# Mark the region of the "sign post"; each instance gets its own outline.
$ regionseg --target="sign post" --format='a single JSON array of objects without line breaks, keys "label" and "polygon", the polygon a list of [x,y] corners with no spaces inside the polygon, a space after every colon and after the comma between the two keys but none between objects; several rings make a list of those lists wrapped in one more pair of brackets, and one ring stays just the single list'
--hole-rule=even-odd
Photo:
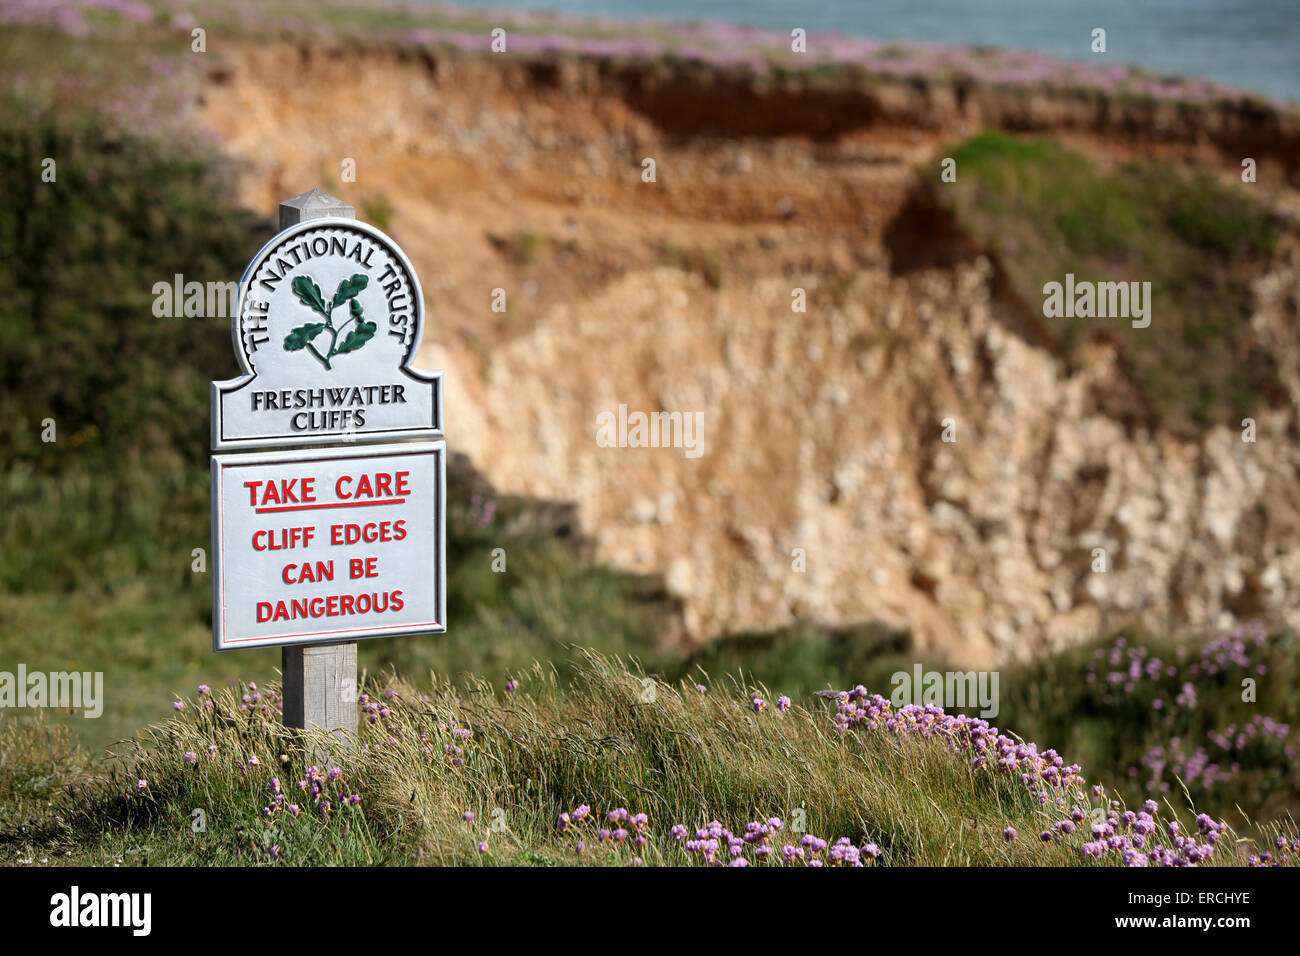
[{"label": "sign post", "polygon": [[355,735],[357,727],[357,640],[445,631],[445,444],[442,439],[441,373],[413,368],[423,332],[423,298],[415,272],[401,249],[380,231],[356,220],[352,206],[316,189],[280,204],[280,232],[257,253],[241,280],[231,334],[243,374],[238,379],[212,383],[212,448],[241,453],[212,455],[214,650],[282,646],[284,725]]}]

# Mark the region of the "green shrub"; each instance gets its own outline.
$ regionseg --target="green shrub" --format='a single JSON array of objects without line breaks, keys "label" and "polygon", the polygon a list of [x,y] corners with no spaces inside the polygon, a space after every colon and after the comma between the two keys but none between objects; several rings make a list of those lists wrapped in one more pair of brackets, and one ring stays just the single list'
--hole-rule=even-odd
[{"label": "green shrub", "polygon": [[[1100,340],[1115,346],[1123,376],[1135,387],[1136,407],[1122,396],[1102,396],[1100,402],[1120,418],[1144,421],[1189,434],[1214,423],[1235,425],[1283,393],[1275,364],[1248,325],[1253,303],[1249,282],[1263,270],[1278,241],[1276,215],[1241,190],[1225,187],[1205,172],[1190,177],[1163,163],[1126,164],[1110,170],[1056,144],[987,132],[948,152],[957,162],[957,181],[929,186],[965,232],[997,258],[1027,314],[1030,327],[1071,362],[1081,360],[1081,345]],[[1124,318],[1043,318],[1044,283],[1064,281],[1068,272],[1078,280],[1151,282],[1150,327],[1134,329]]]}]

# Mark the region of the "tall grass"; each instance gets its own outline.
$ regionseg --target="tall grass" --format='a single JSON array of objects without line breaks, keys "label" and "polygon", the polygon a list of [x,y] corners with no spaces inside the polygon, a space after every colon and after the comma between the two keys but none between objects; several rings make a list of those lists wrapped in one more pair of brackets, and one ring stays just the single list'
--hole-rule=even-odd
[{"label": "tall grass", "polygon": [[[874,721],[865,695],[771,706],[767,689],[734,683],[670,685],[646,676],[635,664],[588,653],[579,656],[568,688],[541,664],[504,690],[482,681],[465,690],[440,677],[423,690],[397,678],[368,685],[358,739],[292,734],[280,725],[278,688],[250,686],[201,694],[180,702],[174,719],[150,727],[118,754],[110,772],[66,788],[44,814],[0,837],[16,853],[88,863],[604,865],[726,863],[735,858],[762,865],[831,859],[830,842],[843,838],[878,865],[1098,865],[1083,851],[1091,822],[1121,826],[1122,805],[1109,794],[1050,767],[1055,752],[1021,748],[1032,756],[1013,767],[980,758],[975,722],[948,722],[936,712],[896,712]],[[1180,798],[1150,811],[1159,828],[1147,848],[1175,841],[1169,821],[1194,834],[1193,810]],[[1225,830],[1205,842],[1217,844],[1209,862],[1242,863],[1254,849]],[[719,852],[708,854],[687,837],[720,839]],[[22,732],[12,724],[0,723],[0,741]],[[1279,859],[1291,861],[1290,832]]]}]

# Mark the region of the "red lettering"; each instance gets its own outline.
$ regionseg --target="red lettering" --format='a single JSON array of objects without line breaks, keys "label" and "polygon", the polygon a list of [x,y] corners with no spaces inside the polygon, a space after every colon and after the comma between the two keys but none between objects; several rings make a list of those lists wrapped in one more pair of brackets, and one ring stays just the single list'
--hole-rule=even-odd
[{"label": "red lettering", "polygon": [[351,558],[349,564],[349,573],[351,578],[373,577],[378,576],[377,565],[377,557],[372,556],[364,559],[358,558]]},{"label": "red lettering", "polygon": [[273,504],[298,503],[310,503],[315,501],[314,477],[297,477],[270,481],[248,481],[243,483],[250,493],[250,504],[257,507]]}]

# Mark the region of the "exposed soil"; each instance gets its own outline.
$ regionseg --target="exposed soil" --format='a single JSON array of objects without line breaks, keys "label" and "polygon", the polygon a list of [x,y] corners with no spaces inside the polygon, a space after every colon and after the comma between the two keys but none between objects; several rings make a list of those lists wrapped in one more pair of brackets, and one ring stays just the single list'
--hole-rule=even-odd
[{"label": "exposed soil", "polygon": [[[822,76],[748,81],[722,69],[678,64],[640,67],[567,57],[539,61],[458,53],[325,49],[270,44],[237,46],[217,56],[202,85],[199,118],[241,164],[240,201],[262,212],[315,185],[346,199],[400,241],[419,270],[430,312],[423,365],[446,370],[448,440],[504,492],[572,501],[601,558],[632,572],[660,573],[684,604],[690,638],[805,621],[835,626],[874,618],[912,631],[922,649],[977,663],[1032,653],[1132,619],[1205,628],[1256,615],[1295,623],[1300,566],[1293,491],[1300,462],[1290,435],[1300,383],[1294,246],[1259,286],[1258,331],[1280,357],[1290,395],[1259,420],[1259,443],[1244,446],[1232,422],[1193,441],[1140,433],[1094,398],[1123,388],[1104,349],[1086,368],[1068,372],[1035,334],[1035,316],[1009,297],[997,263],[982,255],[916,186],[922,169],[937,172],[942,147],[988,127],[1049,133],[1106,161],[1156,156],[1238,177],[1243,155],[1259,162],[1259,194],[1294,216],[1300,129],[1242,107],[1113,102],[1102,97]],[[596,415],[618,409],[702,412],[703,451],[599,448]],[[1092,572],[1096,547],[1108,549],[1110,571]],[[356,160],[357,182],[339,182],[347,158]],[[792,312],[793,290],[806,290],[807,312]],[[507,311],[491,311],[495,288],[506,290]],[[945,418],[956,421],[956,443],[941,441]],[[654,159],[656,182],[642,181],[644,159]]]}]

